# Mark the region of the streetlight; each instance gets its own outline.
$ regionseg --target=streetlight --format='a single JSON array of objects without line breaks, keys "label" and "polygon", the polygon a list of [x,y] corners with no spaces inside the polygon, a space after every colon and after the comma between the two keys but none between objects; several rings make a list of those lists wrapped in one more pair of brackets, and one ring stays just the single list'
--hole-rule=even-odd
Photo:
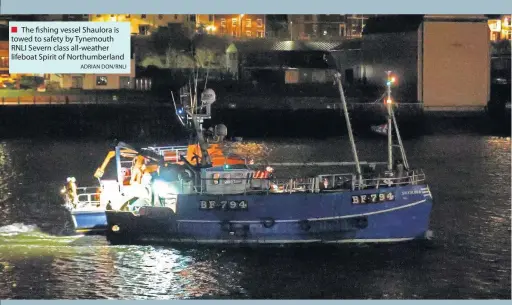
[{"label": "streetlight", "polygon": [[290,40],[293,41],[293,21],[290,21]]},{"label": "streetlight", "polygon": [[240,31],[239,36],[241,39],[242,35],[242,19],[244,15],[245,14],[240,14],[239,17],[239,23]]}]

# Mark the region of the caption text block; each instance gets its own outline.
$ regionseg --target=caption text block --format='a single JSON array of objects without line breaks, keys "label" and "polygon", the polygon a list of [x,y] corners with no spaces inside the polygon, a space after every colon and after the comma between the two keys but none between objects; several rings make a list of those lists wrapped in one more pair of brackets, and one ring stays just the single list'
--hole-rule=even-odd
[{"label": "caption text block", "polygon": [[48,73],[97,74],[101,73],[110,74],[129,74],[131,70],[131,61],[130,22],[9,22],[9,73]]}]

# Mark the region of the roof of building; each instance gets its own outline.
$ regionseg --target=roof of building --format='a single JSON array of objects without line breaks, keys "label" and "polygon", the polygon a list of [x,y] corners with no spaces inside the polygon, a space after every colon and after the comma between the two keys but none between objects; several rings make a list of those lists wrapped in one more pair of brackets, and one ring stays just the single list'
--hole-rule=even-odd
[{"label": "roof of building", "polygon": [[441,15],[434,15],[381,15],[370,17],[367,21],[363,30],[363,35],[377,34],[382,33],[395,33],[416,31],[424,20],[431,21],[465,21],[482,22],[486,21],[488,17],[485,15],[449,15],[445,14]]},{"label": "roof of building", "polygon": [[380,15],[378,16],[370,17],[367,21],[364,27],[363,31],[363,35],[382,33],[391,33],[406,32],[415,31],[418,29],[424,18],[424,15]]},{"label": "roof of building", "polygon": [[227,53],[241,52],[241,53],[283,51],[327,51],[339,45],[340,41],[333,42],[331,41],[282,41],[263,39],[254,39],[256,40],[241,41],[237,41],[230,44],[226,51]]},{"label": "roof of building", "polygon": [[338,51],[343,50],[347,51],[354,50],[360,50],[362,46],[362,39],[358,38],[354,39],[350,39],[344,40],[339,44],[330,50],[331,51]]}]

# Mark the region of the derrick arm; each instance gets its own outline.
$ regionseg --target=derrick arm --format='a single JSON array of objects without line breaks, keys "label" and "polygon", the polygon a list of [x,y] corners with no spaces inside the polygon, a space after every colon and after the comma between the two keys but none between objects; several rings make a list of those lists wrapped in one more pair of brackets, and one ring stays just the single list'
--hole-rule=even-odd
[{"label": "derrick arm", "polygon": [[95,171],[94,176],[95,178],[99,179],[103,176],[105,169],[109,163],[111,159],[115,156],[115,151],[109,151],[103,162],[99,168]]}]

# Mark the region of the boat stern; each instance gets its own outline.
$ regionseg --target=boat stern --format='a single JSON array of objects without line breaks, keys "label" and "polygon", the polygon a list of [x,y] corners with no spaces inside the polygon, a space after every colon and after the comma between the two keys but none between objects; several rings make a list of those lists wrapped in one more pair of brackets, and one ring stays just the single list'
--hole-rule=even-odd
[{"label": "boat stern", "polygon": [[79,234],[104,234],[107,228],[107,224],[106,215],[104,210],[88,211],[78,211],[74,210],[76,211],[71,211],[71,216],[73,220],[74,228],[75,232]]}]

